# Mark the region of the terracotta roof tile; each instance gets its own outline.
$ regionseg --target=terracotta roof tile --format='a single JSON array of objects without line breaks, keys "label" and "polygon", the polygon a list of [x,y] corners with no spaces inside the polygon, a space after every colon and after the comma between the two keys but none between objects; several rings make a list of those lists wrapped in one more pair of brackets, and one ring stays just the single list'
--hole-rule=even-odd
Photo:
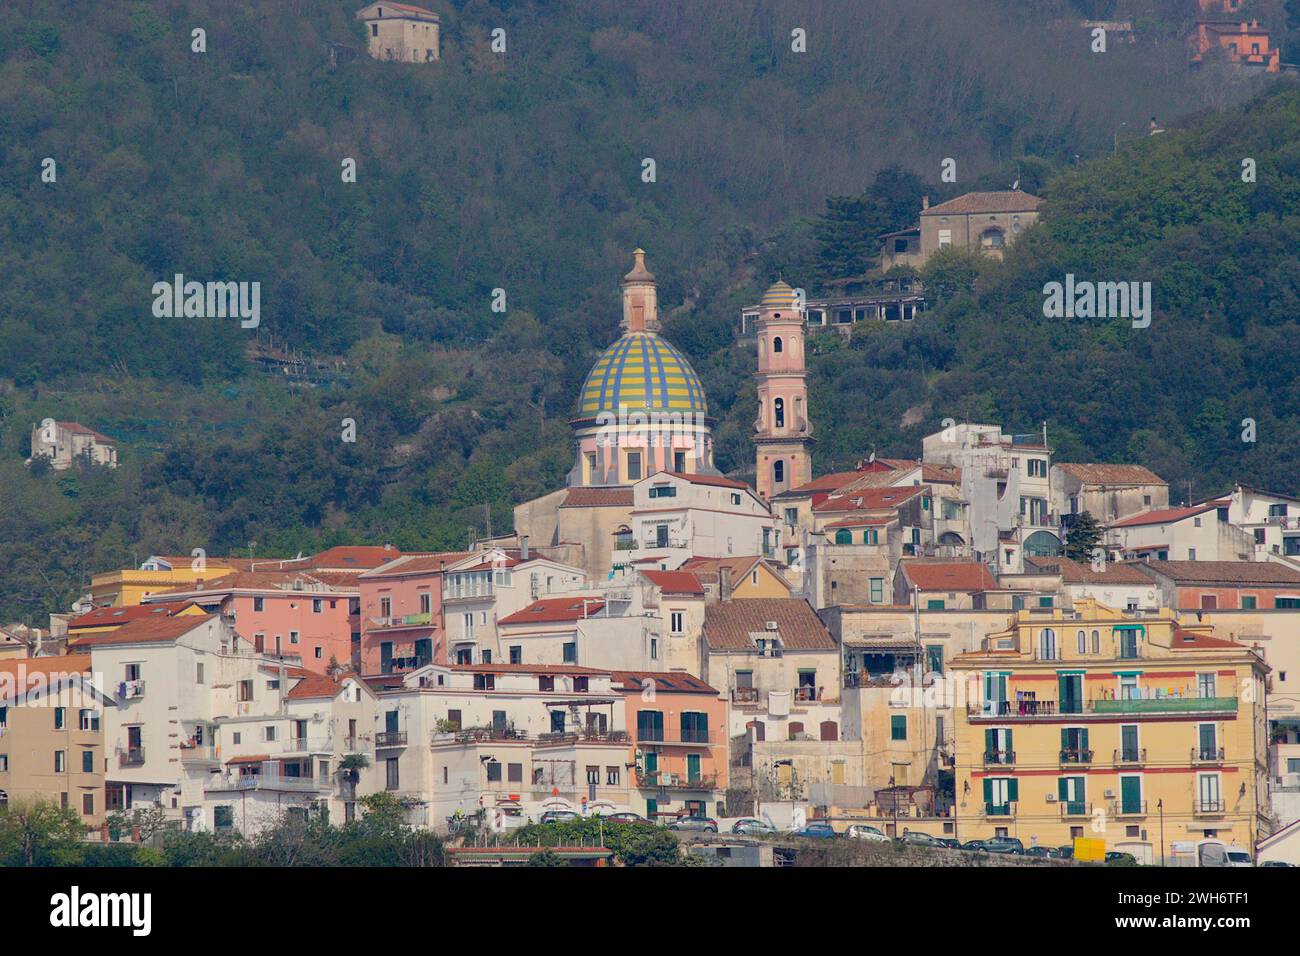
[{"label": "terracotta roof tile", "polygon": [[1132,464],[1061,463],[1057,463],[1053,466],[1087,484],[1118,485],[1168,485],[1165,481],[1144,466]]},{"label": "terracotta roof tile", "polygon": [[1149,562],[1133,562],[1132,567],[1139,569],[1145,568],[1169,578],[1177,585],[1267,585],[1289,587],[1300,587],[1300,572],[1278,563],[1270,562],[1224,561],[1153,561]]},{"label": "terracotta roof tile", "polygon": [[[706,606],[703,632],[709,648],[713,650],[754,650],[752,634],[779,636],[785,650],[834,650],[837,646],[833,637],[805,600],[790,598],[778,599],[762,598],[730,601]],[[776,622],[777,630],[768,631],[767,622]]]},{"label": "terracotta roof tile", "polygon": [[666,471],[661,473],[695,484],[748,490],[749,486],[743,482],[738,481],[718,475],[694,474]]},{"label": "terracotta roof tile", "polygon": [[979,562],[954,562],[905,560],[898,564],[907,581],[917,586],[923,591],[974,591],[997,590],[998,586],[987,566]]},{"label": "terracotta roof tile", "polygon": [[704,595],[703,585],[695,574],[688,571],[662,571],[642,570],[641,574],[664,593],[699,595]]},{"label": "terracotta roof tile", "polygon": [[1028,212],[1038,210],[1043,202],[1040,198],[1019,190],[1011,191],[970,192],[943,203],[931,206],[920,213],[921,216],[936,215],[952,215],[990,213]]},{"label": "terracotta roof tile", "polygon": [[108,645],[143,643],[169,643],[214,619],[216,615],[207,614],[203,615],[170,616],[163,618],[140,618],[110,632],[84,635],[68,642],[69,648],[85,648]]},{"label": "terracotta roof tile", "polygon": [[1178,521],[1214,510],[1219,507],[1218,503],[1208,503],[1197,506],[1168,508],[1145,512],[1110,523],[1107,527],[1114,528],[1164,524]]},{"label": "terracotta roof tile", "polygon": [[69,631],[87,628],[124,624],[140,618],[156,616],[165,617],[172,616],[184,609],[195,605],[189,601],[170,601],[122,607],[107,607],[97,608],[70,620],[67,624]]},{"label": "terracotta roof tile", "polygon": [[622,684],[625,690],[640,692],[648,683],[657,691],[717,695],[719,691],[697,677],[682,671],[661,672],[643,671],[613,671],[612,676],[615,684]]},{"label": "terracotta roof tile", "polygon": [[1058,557],[1042,558],[1025,557],[1026,563],[1048,573],[1060,573],[1063,584],[1127,584],[1148,585],[1152,583],[1151,578],[1134,565],[1123,563],[1106,563],[1104,571],[1094,571],[1090,563],[1077,562],[1063,556]]},{"label": "terracotta roof tile", "polygon": [[930,492],[927,485],[902,487],[867,488],[850,491],[846,490],[813,505],[814,513],[828,513],[893,509],[900,506],[918,494]]},{"label": "terracotta roof tile", "polygon": [[569,597],[540,599],[522,609],[499,620],[498,625],[560,623],[575,621],[590,617],[600,612],[606,604],[601,598],[589,595],[574,595]]},{"label": "terracotta roof tile", "polygon": [[574,487],[569,489],[560,507],[632,507],[634,500],[633,489],[629,486],[620,486],[616,487]]},{"label": "terracotta roof tile", "polygon": [[320,675],[309,675],[298,680],[286,695],[288,699],[332,698],[337,696],[343,688],[341,684],[329,677]]}]

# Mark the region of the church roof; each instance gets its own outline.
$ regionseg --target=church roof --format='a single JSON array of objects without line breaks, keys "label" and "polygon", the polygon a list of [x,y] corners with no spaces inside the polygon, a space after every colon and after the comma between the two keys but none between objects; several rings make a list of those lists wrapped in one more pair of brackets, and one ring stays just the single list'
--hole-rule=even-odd
[{"label": "church roof", "polygon": [[603,412],[618,415],[621,407],[627,413],[659,412],[686,415],[708,415],[708,409],[703,387],[698,376],[684,355],[665,339],[650,331],[628,332],[605,350],[588,375],[580,396],[579,419],[595,418]]}]

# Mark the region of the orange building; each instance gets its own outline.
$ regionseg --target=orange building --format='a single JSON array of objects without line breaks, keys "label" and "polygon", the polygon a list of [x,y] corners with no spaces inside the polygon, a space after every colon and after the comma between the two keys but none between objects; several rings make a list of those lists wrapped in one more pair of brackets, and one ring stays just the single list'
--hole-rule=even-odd
[{"label": "orange building", "polygon": [[1256,21],[1213,21],[1207,20],[1196,23],[1196,32],[1191,36],[1193,65],[1199,65],[1213,50],[1221,50],[1230,62],[1269,73],[1280,72],[1280,48],[1271,46],[1269,32]]},{"label": "orange building", "polygon": [[714,687],[685,672],[614,671],[613,688],[622,692],[627,708],[627,728],[636,730],[633,745],[635,795],[632,808],[652,820],[673,814],[708,816],[722,813],[719,804],[727,787],[728,755],[727,702]]}]

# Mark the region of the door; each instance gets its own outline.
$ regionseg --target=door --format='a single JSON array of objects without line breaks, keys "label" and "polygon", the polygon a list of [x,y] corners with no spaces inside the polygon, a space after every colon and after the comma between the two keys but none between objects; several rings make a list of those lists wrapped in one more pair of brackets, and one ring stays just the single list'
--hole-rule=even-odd
[{"label": "door", "polygon": [[645,753],[643,762],[646,781],[649,785],[658,785],[658,754],[654,751]]},{"label": "door", "polygon": [[494,734],[499,735],[504,734],[507,726],[507,715],[505,710],[494,710],[492,714],[492,727]]},{"label": "door", "polygon": [[1141,803],[1141,778],[1136,776],[1121,777],[1121,813],[1138,813],[1142,812]]},{"label": "door", "polygon": [[398,722],[399,716],[397,710],[390,710],[385,712],[385,729],[387,733],[395,733],[399,731]]},{"label": "door", "polygon": [[1122,725],[1121,730],[1121,741],[1122,759],[1127,762],[1135,762],[1139,759],[1138,736],[1138,725]]},{"label": "door", "polygon": [[392,668],[393,646],[391,642],[384,642],[380,644],[381,664],[381,673],[392,673]]},{"label": "door", "polygon": [[1064,806],[1064,812],[1069,815],[1076,816],[1082,815],[1086,812],[1085,797],[1085,778],[1081,776],[1062,777],[1058,784],[1058,796],[1060,801]]},{"label": "door", "polygon": [[1082,674],[1061,674],[1059,678],[1059,712],[1063,714],[1070,713],[1080,713],[1082,709]]},{"label": "door", "polygon": [[417,666],[422,666],[432,661],[432,642],[431,638],[424,638],[415,640],[415,655],[417,659]]},{"label": "door", "polygon": [[686,758],[687,774],[688,783],[698,783],[701,778],[701,755],[697,754],[688,754]]}]

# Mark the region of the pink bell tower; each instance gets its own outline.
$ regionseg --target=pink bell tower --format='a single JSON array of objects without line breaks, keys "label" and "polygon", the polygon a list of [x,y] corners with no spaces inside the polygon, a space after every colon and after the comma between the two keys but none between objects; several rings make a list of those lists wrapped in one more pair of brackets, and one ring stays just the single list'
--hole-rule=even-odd
[{"label": "pink bell tower", "polygon": [[755,423],[756,467],[755,485],[759,496],[765,500],[812,480],[811,447],[814,440],[808,418],[805,355],[804,351],[806,328],[803,308],[794,290],[783,281],[777,281],[763,296],[757,328],[758,375],[757,382],[759,413]]}]

